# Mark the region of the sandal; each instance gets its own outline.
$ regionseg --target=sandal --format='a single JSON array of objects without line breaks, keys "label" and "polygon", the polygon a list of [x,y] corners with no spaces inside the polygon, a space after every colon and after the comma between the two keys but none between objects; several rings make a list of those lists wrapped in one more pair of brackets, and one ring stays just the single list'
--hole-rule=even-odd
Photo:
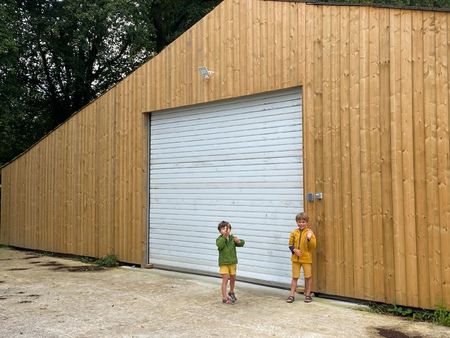
[{"label": "sandal", "polygon": [[228,295],[229,297],[233,303],[237,301],[237,299],[234,293],[235,292],[229,292]]},{"label": "sandal", "polygon": [[311,303],[312,301],[312,297],[310,295],[306,295],[304,301],[306,303]]},{"label": "sandal", "polygon": [[222,303],[225,304],[232,304],[234,303],[231,298],[227,297],[226,299],[222,299]]},{"label": "sandal", "polygon": [[292,296],[289,296],[286,300],[287,303],[293,303],[295,300],[296,299]]}]

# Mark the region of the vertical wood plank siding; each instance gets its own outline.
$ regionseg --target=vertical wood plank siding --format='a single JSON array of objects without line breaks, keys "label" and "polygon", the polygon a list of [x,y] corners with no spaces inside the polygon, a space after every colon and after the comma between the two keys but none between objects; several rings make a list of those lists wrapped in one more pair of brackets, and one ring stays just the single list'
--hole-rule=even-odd
[{"label": "vertical wood plank siding", "polygon": [[[315,289],[322,293],[428,308],[450,304],[449,80],[449,48],[450,26],[448,13],[362,7],[310,5],[292,2],[226,0],[213,11],[159,54],[102,96],[83,109],[21,156],[2,169],[2,186],[0,242],[14,246],[99,257],[111,253],[117,254],[120,260],[133,263],[145,263],[147,239],[147,112],[218,100],[303,85],[305,165],[305,192],[324,192],[324,199],[306,205],[319,238],[315,268]],[[197,68],[203,65],[215,72],[209,80],[201,80]]]}]

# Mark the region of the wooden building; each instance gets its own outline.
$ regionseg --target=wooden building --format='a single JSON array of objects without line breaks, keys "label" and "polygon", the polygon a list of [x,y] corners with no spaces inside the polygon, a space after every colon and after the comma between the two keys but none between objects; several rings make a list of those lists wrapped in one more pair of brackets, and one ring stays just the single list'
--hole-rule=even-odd
[{"label": "wooden building", "polygon": [[203,19],[157,55],[2,169],[0,242],[18,247],[98,257],[114,252],[124,262],[156,265],[211,274],[217,273],[216,224],[224,218],[232,223],[234,231],[248,242],[239,252],[239,275],[265,283],[288,284],[290,275],[288,234],[295,226],[295,213],[306,209],[319,241],[314,264],[314,289],[321,293],[423,308],[450,307],[449,66],[450,16],[448,12],[369,7],[308,4],[297,1],[225,0]]}]

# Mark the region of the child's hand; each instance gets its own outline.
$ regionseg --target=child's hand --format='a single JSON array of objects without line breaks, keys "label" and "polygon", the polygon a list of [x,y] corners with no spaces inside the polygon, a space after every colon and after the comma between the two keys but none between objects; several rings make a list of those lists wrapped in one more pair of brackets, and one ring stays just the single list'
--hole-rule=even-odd
[{"label": "child's hand", "polygon": [[300,257],[302,255],[302,251],[298,249],[294,249],[293,251],[296,256]]},{"label": "child's hand", "polygon": [[235,234],[233,238],[235,243],[238,244],[240,243],[240,239],[236,236],[235,237]]},{"label": "child's hand", "polygon": [[311,238],[312,238],[313,234],[312,230],[308,230],[307,237],[308,242]]}]

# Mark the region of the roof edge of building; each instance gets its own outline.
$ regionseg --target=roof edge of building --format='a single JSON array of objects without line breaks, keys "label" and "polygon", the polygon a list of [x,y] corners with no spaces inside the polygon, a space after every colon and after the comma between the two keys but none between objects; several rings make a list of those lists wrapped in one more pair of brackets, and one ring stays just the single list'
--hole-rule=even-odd
[{"label": "roof edge of building", "polygon": [[305,3],[307,5],[335,6],[364,7],[385,8],[389,9],[412,10],[426,11],[445,12],[450,12],[450,8],[431,7],[411,6],[404,6],[398,5],[366,3],[362,2],[358,3],[346,3],[334,1],[333,2],[329,2],[317,0],[262,0],[264,1],[287,2]]}]

